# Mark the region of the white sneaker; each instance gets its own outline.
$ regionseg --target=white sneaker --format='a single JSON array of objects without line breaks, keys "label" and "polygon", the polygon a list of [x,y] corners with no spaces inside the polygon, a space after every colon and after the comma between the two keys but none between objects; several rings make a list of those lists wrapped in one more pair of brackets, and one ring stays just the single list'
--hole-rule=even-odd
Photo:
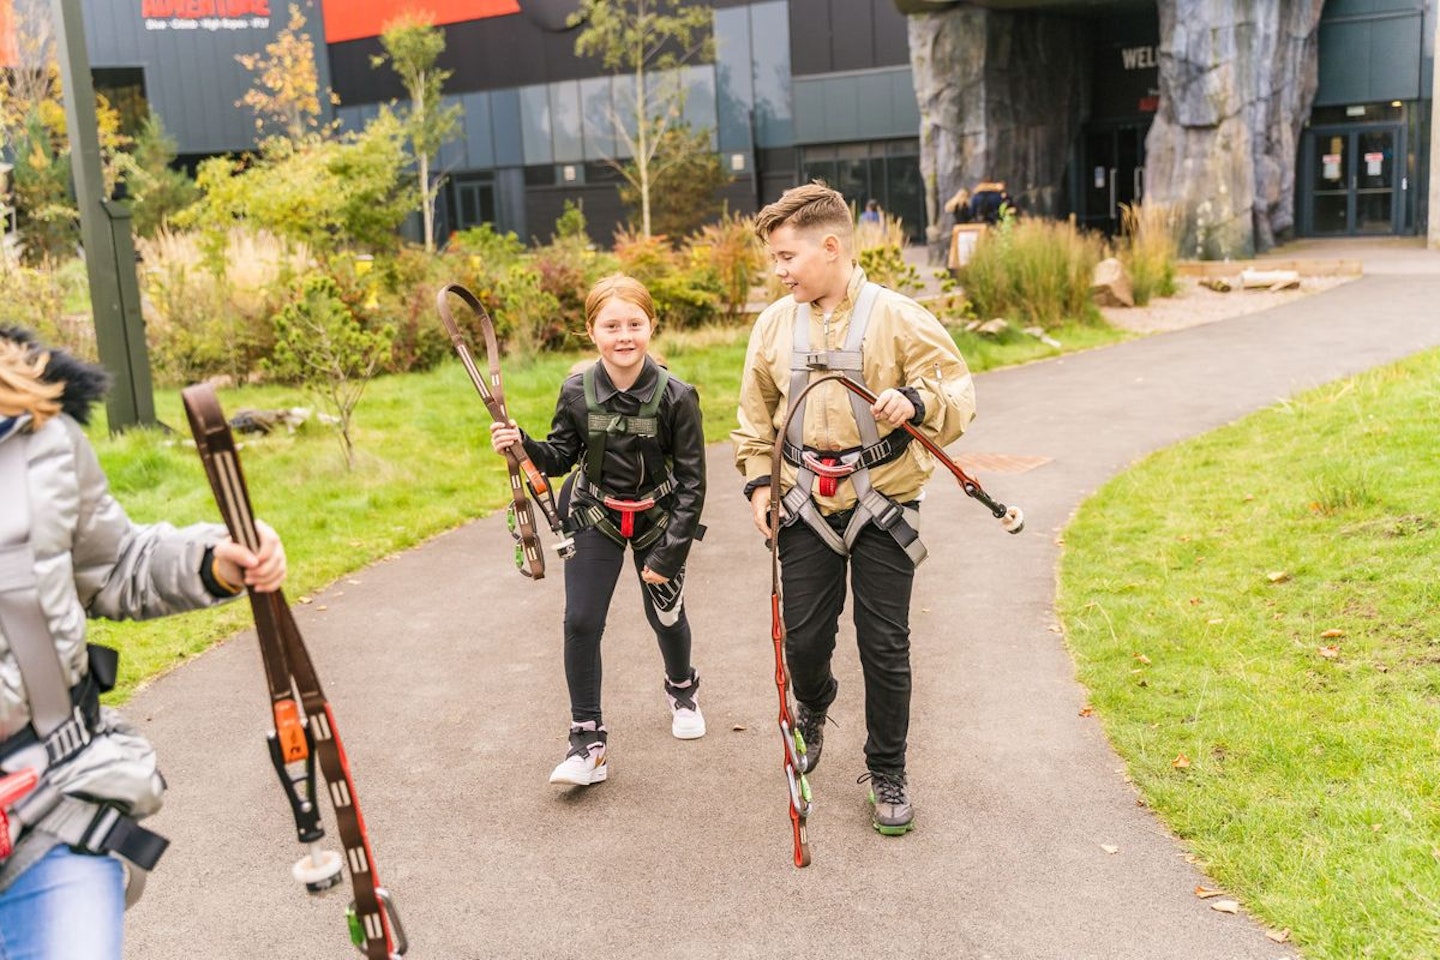
[{"label": "white sneaker", "polygon": [[706,732],[705,722],[698,704],[698,676],[692,669],[690,679],[682,684],[677,684],[666,678],[664,685],[666,696],[672,712],[672,734],[675,738],[685,740],[697,739],[704,736]]},{"label": "white sneaker", "polygon": [[570,750],[563,761],[552,771],[548,782],[584,786],[606,781],[608,774],[606,747],[608,732],[604,726],[597,727],[593,721],[582,724],[572,724],[569,736]]}]

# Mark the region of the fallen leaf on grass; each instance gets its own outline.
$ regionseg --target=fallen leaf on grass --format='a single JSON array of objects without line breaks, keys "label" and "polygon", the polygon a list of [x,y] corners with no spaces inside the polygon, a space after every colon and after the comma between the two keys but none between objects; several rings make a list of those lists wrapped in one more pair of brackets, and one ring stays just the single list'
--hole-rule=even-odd
[{"label": "fallen leaf on grass", "polygon": [[1132,655],[1136,661],[1142,664],[1150,664],[1151,662],[1150,658],[1142,653],[1136,653]]},{"label": "fallen leaf on grass", "polygon": [[1172,761],[1172,767],[1179,769],[1183,769],[1188,768],[1191,764],[1190,759],[1182,752],[1176,755],[1178,756]]},{"label": "fallen leaf on grass", "polygon": [[1337,659],[1341,651],[1338,646],[1325,646],[1318,649],[1319,655],[1327,659]]},{"label": "fallen leaf on grass", "polygon": [[1220,900],[1211,904],[1211,909],[1217,911],[1229,914],[1237,914],[1239,910],[1239,905],[1237,901],[1233,900]]},{"label": "fallen leaf on grass", "polygon": [[1079,717],[1088,717],[1092,715],[1094,711],[1092,705],[1086,704],[1079,712]]},{"label": "fallen leaf on grass", "polygon": [[1267,580],[1272,583],[1278,583],[1286,581],[1290,578],[1290,573],[1286,571],[1277,571],[1267,574]]},{"label": "fallen leaf on grass", "polygon": [[1208,899],[1223,894],[1223,890],[1215,888],[1209,888],[1202,885],[1197,885],[1194,891],[1195,895],[1202,899]]},{"label": "fallen leaf on grass", "polygon": [[1215,618],[1211,618],[1206,622],[1210,625],[1215,625],[1222,624],[1225,619],[1218,617]]},{"label": "fallen leaf on grass", "polygon": [[1242,497],[1243,501],[1248,502],[1252,501],[1256,498],[1254,494],[1245,494],[1243,498]]},{"label": "fallen leaf on grass", "polygon": [[1267,930],[1265,934],[1267,938],[1276,943],[1285,943],[1289,941],[1291,930],[1288,928],[1279,931],[1271,930]]},{"label": "fallen leaf on grass", "polygon": [[1108,854],[1113,855],[1117,854],[1119,850],[1118,846],[1106,844],[1101,844],[1100,846],[1102,850]]},{"label": "fallen leaf on grass", "polygon": [[1340,638],[1345,636],[1345,631],[1340,629],[1327,629],[1320,634],[1320,637],[1325,639]]}]

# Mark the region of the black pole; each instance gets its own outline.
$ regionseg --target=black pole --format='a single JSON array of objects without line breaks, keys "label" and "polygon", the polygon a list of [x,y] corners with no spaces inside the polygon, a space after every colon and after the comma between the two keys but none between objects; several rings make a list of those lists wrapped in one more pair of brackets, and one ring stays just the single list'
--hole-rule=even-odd
[{"label": "black pole", "polygon": [[85,37],[80,0],[50,0],[65,98],[65,111],[71,150],[72,175],[79,212],[99,358],[115,379],[107,399],[108,424],[113,434],[132,426],[156,424],[153,394],[128,208],[107,198],[102,175],[95,96]]}]

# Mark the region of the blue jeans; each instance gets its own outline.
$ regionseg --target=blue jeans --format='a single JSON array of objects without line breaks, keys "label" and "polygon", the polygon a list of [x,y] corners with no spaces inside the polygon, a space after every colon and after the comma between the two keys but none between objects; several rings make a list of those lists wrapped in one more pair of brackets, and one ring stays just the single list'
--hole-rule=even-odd
[{"label": "blue jeans", "polygon": [[0,960],[121,960],[124,904],[124,878],[121,863],[113,857],[77,854],[61,844],[27,870],[0,896]]}]

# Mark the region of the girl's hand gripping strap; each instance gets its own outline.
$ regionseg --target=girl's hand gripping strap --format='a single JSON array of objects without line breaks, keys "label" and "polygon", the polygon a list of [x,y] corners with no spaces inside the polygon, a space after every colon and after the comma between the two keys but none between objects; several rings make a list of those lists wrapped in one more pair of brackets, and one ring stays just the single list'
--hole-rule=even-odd
[{"label": "girl's hand gripping strap", "polygon": [[[311,849],[294,867],[293,874],[315,894],[340,881],[340,857],[317,844],[324,835],[314,783],[314,765],[317,754],[349,866],[354,898],[350,908],[352,941],[369,960],[394,960],[406,952],[408,945],[392,901],[379,882],[357,795],[331,707],[325,697],[308,652],[282,592],[260,593],[248,590],[272,704],[275,728],[269,738],[271,756],[294,813],[299,839]],[[181,394],[207,477],[232,540],[255,552],[261,547],[254,516],[231,431],[211,386],[203,384],[186,388]],[[287,766],[304,762],[305,771],[293,776]]]},{"label": "girl's hand gripping strap", "polygon": [[[469,290],[458,284],[448,284],[437,293],[437,308],[454,347],[473,384],[494,421],[508,426],[499,361],[500,351],[493,323],[483,305]],[[574,552],[573,538],[566,533],[547,479],[518,444],[505,451],[512,492],[512,510],[518,529],[521,550],[528,565],[520,571],[535,580],[544,577],[544,560],[527,494],[538,504],[551,530],[560,539],[553,545],[561,559],[568,559]],[[455,321],[447,299],[450,294],[457,296],[468,306],[480,322],[486,341],[490,380],[489,386],[477,368],[467,339]]]}]

